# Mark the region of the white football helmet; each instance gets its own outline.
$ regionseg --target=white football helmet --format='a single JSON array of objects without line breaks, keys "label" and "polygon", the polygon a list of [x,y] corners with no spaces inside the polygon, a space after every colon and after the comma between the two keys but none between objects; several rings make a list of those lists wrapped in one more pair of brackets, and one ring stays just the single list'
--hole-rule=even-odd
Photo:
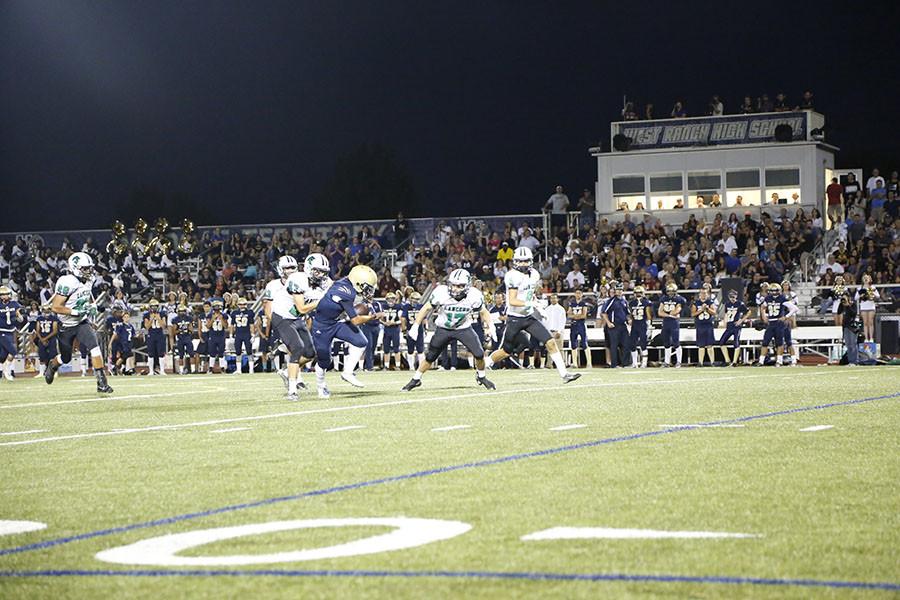
[{"label": "white football helmet", "polygon": [[520,246],[514,251],[513,262],[515,268],[520,271],[526,273],[530,272],[533,262],[533,254],[530,248],[526,246]]},{"label": "white football helmet", "polygon": [[462,300],[466,295],[471,284],[471,276],[469,272],[464,269],[454,269],[448,278],[448,286],[451,296],[457,300]]},{"label": "white football helmet", "polygon": [[89,254],[82,252],[76,252],[69,256],[67,263],[69,272],[74,276],[83,282],[90,278],[93,274],[94,262],[92,258]]},{"label": "white football helmet", "polygon": [[275,269],[280,278],[285,278],[298,269],[298,264],[295,258],[289,255],[281,256]]},{"label": "white football helmet", "polygon": [[330,264],[327,258],[323,255],[319,253],[312,253],[304,260],[304,271],[307,275],[312,285],[318,285],[322,280],[330,275]]}]

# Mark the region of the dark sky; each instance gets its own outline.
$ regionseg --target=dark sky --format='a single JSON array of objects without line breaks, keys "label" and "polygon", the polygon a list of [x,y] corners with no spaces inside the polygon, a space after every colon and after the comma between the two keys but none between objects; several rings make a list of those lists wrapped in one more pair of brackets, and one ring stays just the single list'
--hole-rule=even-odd
[{"label": "dark sky", "polygon": [[690,114],[701,114],[710,95],[719,93],[733,112],[744,95],[784,90],[793,101],[811,87],[832,129],[828,140],[842,146],[837,165],[900,169],[900,86],[898,73],[900,10],[895,3],[708,3],[503,2],[169,1],[4,0],[0,5],[0,196],[4,205],[0,230],[109,226],[117,206],[137,189],[148,187],[213,205],[221,223],[302,221],[315,213],[309,204],[328,182],[338,157],[369,141],[389,147],[423,199],[416,216],[534,212],[560,182],[573,197],[595,180],[595,165],[586,148],[608,138],[608,122],[618,114],[623,93],[668,113],[675,98],[685,98]]}]

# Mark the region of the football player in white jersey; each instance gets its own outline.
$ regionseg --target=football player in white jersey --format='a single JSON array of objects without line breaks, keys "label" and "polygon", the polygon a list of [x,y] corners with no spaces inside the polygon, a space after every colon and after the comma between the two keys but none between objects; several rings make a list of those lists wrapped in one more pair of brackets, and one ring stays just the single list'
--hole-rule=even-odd
[{"label": "football player in white jersey", "polygon": [[[276,270],[279,277],[269,282],[265,289],[263,297],[263,306],[265,314],[287,347],[290,358],[287,369],[288,400],[298,400],[297,390],[300,386],[305,387],[300,380],[300,361],[302,357],[311,358],[315,356],[315,351],[304,323],[301,329],[297,324],[297,320],[315,309],[317,302],[307,302],[300,290],[303,282],[299,281],[298,264],[294,257],[286,255],[279,258]],[[305,338],[301,336],[300,331],[306,331]],[[289,286],[296,291],[290,293]]]},{"label": "football player in white jersey", "polygon": [[513,354],[517,348],[521,347],[525,333],[536,339],[546,347],[548,353],[564,383],[568,383],[579,378],[580,374],[567,372],[565,362],[558,344],[541,321],[540,304],[537,294],[541,281],[540,273],[532,267],[533,253],[529,247],[521,246],[515,250],[513,258],[514,268],[507,272],[504,278],[506,289],[507,322],[504,331],[501,347],[487,358],[488,366],[503,360]]},{"label": "football player in white jersey", "polygon": [[[288,293],[295,297],[295,302],[302,302],[306,311],[298,318],[294,319],[293,325],[304,346],[304,351],[298,362],[300,369],[315,357],[314,346],[308,326],[308,320],[320,300],[333,282],[330,278],[330,264],[325,256],[319,253],[312,253],[304,261],[303,271],[291,274],[287,279],[286,286]],[[290,386],[287,368],[283,367],[278,372],[286,386]],[[305,384],[299,383],[299,386],[305,388]]]},{"label": "football player in white jersey", "polygon": [[450,274],[446,285],[437,286],[428,300],[416,316],[414,324],[409,328],[409,337],[414,340],[420,335],[424,335],[421,325],[432,309],[436,312],[435,331],[428,344],[424,358],[411,379],[401,390],[410,391],[422,385],[421,378],[448,345],[454,340],[461,342],[475,358],[476,382],[489,390],[493,390],[497,387],[486,378],[484,352],[480,339],[472,328],[472,323],[475,313],[479,316],[490,339],[496,340],[496,331],[489,312],[485,306],[483,293],[472,287],[470,274],[465,269],[456,269]]},{"label": "football player in white jersey", "polygon": [[114,392],[107,380],[102,353],[97,340],[95,329],[91,322],[91,318],[97,315],[98,311],[93,299],[90,283],[93,277],[94,262],[89,254],[82,252],[75,252],[67,260],[69,274],[61,276],[56,282],[54,295],[51,299],[51,310],[59,316],[61,327],[58,335],[59,355],[50,360],[44,374],[46,383],[52,384],[56,373],[61,364],[71,361],[73,340],[77,339],[81,348],[86,349],[89,353],[97,383],[97,392],[106,394]]}]

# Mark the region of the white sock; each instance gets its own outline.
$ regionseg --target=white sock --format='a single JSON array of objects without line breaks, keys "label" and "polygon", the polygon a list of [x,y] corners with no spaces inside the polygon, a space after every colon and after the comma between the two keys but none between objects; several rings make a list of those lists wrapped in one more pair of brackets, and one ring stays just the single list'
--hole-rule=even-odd
[{"label": "white sock", "polygon": [[493,362],[491,354],[486,354],[484,358],[485,364],[485,368],[489,368],[495,363]]},{"label": "white sock", "polygon": [[407,354],[407,358],[408,364],[410,369],[415,369],[416,365],[415,360],[415,354],[413,353],[409,353]]},{"label": "white sock", "polygon": [[477,373],[477,377],[480,378],[484,378],[486,375],[484,370],[478,370]]},{"label": "white sock", "polygon": [[45,366],[43,363],[39,363],[38,369],[39,375],[43,375],[45,371]]},{"label": "white sock", "polygon": [[564,360],[561,353],[557,350],[556,352],[550,354],[550,358],[551,358],[560,376],[565,376],[567,372],[566,369]]},{"label": "white sock", "polygon": [[638,364],[638,351],[636,350],[631,352],[631,354],[632,366],[636,367]]},{"label": "white sock", "polygon": [[366,348],[364,347],[358,347],[350,345],[347,352],[347,355],[343,370],[344,374],[349,375],[353,375],[353,367],[358,363],[360,358],[364,355]]},{"label": "white sock", "polygon": [[418,353],[417,356],[418,361],[417,364],[421,364],[424,362],[425,358],[425,354],[423,353]]},{"label": "white sock", "polygon": [[236,366],[235,373],[240,375],[242,371],[243,355],[238,355],[235,357],[236,363],[235,361]]},{"label": "white sock", "polygon": [[419,381],[417,380],[421,380],[422,376],[422,373],[417,370],[416,370],[413,375],[413,379]]},{"label": "white sock", "polygon": [[472,368],[474,367],[474,358],[470,356],[467,360],[469,367]]},{"label": "white sock", "polygon": [[642,368],[646,368],[648,363],[648,352],[644,349],[640,351],[642,356],[641,360],[641,364]]},{"label": "white sock", "polygon": [[295,394],[297,393],[298,383],[299,379],[296,379],[292,378],[288,380],[288,393],[291,394]]},{"label": "white sock", "polygon": [[315,372],[317,384],[319,387],[323,387],[325,384],[325,370],[317,364],[315,368]]},{"label": "white sock", "polygon": [[682,360],[682,355],[683,349],[679,345],[679,347],[675,349],[676,359],[676,364],[681,364]]},{"label": "white sock", "polygon": [[668,347],[666,347],[664,351],[665,359],[665,364],[671,364],[672,348]]},{"label": "white sock", "polygon": [[251,355],[248,358],[248,370],[250,374],[254,374],[254,357],[255,356]]},{"label": "white sock", "polygon": [[783,354],[781,353],[779,353],[776,358],[776,364],[780,365],[783,364]]},{"label": "white sock", "polygon": [[759,364],[763,364],[765,359],[765,355],[761,354],[758,362]]}]

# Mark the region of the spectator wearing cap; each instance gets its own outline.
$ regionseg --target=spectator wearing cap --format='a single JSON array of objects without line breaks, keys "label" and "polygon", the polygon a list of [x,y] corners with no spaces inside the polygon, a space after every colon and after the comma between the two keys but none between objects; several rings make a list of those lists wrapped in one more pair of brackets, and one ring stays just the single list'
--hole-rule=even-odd
[{"label": "spectator wearing cap", "polygon": [[503,241],[501,244],[496,256],[497,260],[505,262],[513,259],[514,252],[507,241]]}]

